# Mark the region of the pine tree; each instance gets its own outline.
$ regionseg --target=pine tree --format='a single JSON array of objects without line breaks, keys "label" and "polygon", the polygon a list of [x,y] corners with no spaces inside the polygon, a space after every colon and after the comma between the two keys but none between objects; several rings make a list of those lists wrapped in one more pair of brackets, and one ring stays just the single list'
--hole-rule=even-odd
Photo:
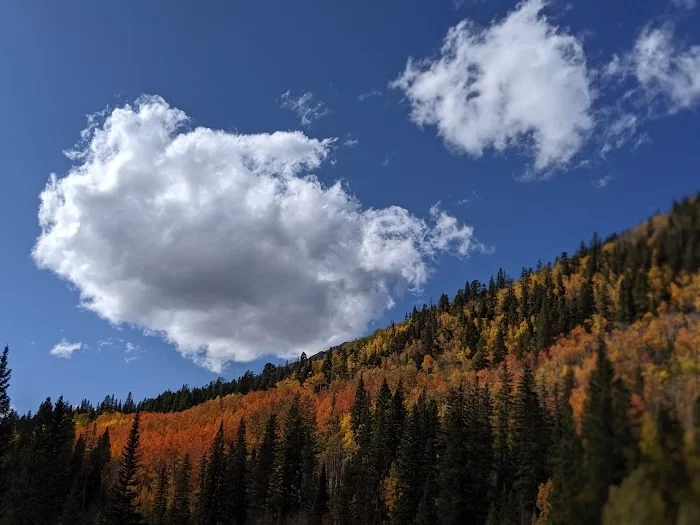
[{"label": "pine tree", "polygon": [[199,525],[216,525],[224,519],[226,498],[224,490],[225,474],[225,453],[224,442],[223,423],[222,421],[214,438],[207,458],[203,489],[200,499],[201,505],[199,515]]},{"label": "pine tree", "polygon": [[168,487],[169,483],[168,478],[168,472],[165,464],[162,464],[158,472],[155,491],[152,515],[152,521],[153,525],[165,525],[166,512],[168,501]]},{"label": "pine tree", "polygon": [[273,413],[267,421],[264,436],[253,467],[251,486],[251,508],[257,519],[261,519],[266,513],[269,508],[269,503],[272,492],[272,479],[274,471],[277,445],[277,438],[276,434],[277,428],[276,418]]},{"label": "pine tree", "polygon": [[360,376],[356,390],[354,402],[351,411],[351,426],[355,439],[356,444],[361,454],[366,455],[369,451],[369,447],[371,436],[371,426],[372,422],[371,417],[369,397],[367,391],[365,390],[363,378]]},{"label": "pine tree", "polygon": [[507,352],[505,341],[504,326],[499,325],[495,339],[493,352],[492,359],[492,366],[496,367],[505,359]]},{"label": "pine tree", "polygon": [[322,524],[324,518],[328,512],[328,504],[329,500],[327,475],[325,462],[318,477],[316,490],[314,500],[312,515],[312,524],[317,525]]},{"label": "pine tree", "polygon": [[582,420],[582,431],[585,453],[585,469],[587,484],[588,499],[586,507],[589,523],[600,523],[602,509],[607,499],[609,485],[619,484],[626,474],[626,459],[618,441],[621,431],[619,422],[627,417],[614,409],[613,372],[612,363],[608,360],[606,346],[601,339],[598,346],[596,366],[589,382]]},{"label": "pine tree", "polygon": [[388,472],[393,455],[391,448],[392,416],[392,395],[388,384],[385,377],[378,392],[373,421],[373,426],[371,436],[372,441],[371,448],[371,457],[372,467],[378,479],[383,478]]},{"label": "pine tree", "polygon": [[9,473],[7,472],[8,452],[13,429],[13,421],[9,395],[8,392],[11,370],[8,363],[9,353],[9,347],[5,346],[0,359],[0,503],[7,489]]},{"label": "pine tree", "polygon": [[511,448],[512,433],[511,429],[513,377],[506,364],[504,363],[499,374],[499,378],[501,386],[497,395],[496,435],[494,451],[495,455],[495,485],[498,508],[503,508],[509,500],[512,489],[514,470],[514,464]]},{"label": "pine tree", "polygon": [[305,504],[313,497],[313,493],[309,494],[307,488],[311,481],[313,471],[309,472],[313,465],[311,461],[315,453],[312,433],[309,427],[302,409],[298,393],[293,399],[285,420],[283,432],[275,468],[272,506],[278,514],[279,520],[284,521],[288,517],[302,510]]},{"label": "pine tree", "polygon": [[189,455],[185,455],[182,462],[176,470],[174,479],[173,496],[173,501],[170,510],[169,525],[192,525],[190,506],[190,487],[191,465]]},{"label": "pine tree", "polygon": [[515,480],[513,486],[517,499],[521,522],[526,523],[530,521],[530,517],[535,504],[538,486],[547,477],[544,468],[547,452],[542,439],[542,429],[544,425],[540,403],[535,389],[533,373],[529,361],[526,361],[522,377],[519,383],[514,405],[513,448],[513,456],[515,460]]},{"label": "pine tree", "polygon": [[573,387],[573,373],[570,368],[566,377],[563,398],[559,403],[556,415],[558,434],[555,438],[554,448],[552,458],[552,486],[550,520],[550,525],[574,525],[581,522],[581,510],[579,506],[579,498],[583,486],[582,471],[582,463],[583,449],[573,418],[573,413],[569,400]]},{"label": "pine tree", "polygon": [[407,411],[405,405],[405,395],[402,381],[400,379],[391,401],[390,418],[390,423],[387,440],[390,453],[386,463],[389,468],[396,457],[403,434],[407,415]]},{"label": "pine tree", "polygon": [[449,397],[445,418],[443,435],[444,441],[438,472],[439,499],[437,503],[439,522],[446,525],[466,523],[469,519],[467,501],[470,478],[467,443],[470,438],[467,434],[464,393],[462,385]]},{"label": "pine tree", "polygon": [[126,414],[132,413],[136,411],[136,406],[133,400],[132,392],[130,390],[124,403],[122,408],[122,412]]},{"label": "pine tree", "polygon": [[109,525],[139,525],[145,522],[137,506],[138,486],[138,472],[140,465],[139,443],[140,435],[140,413],[137,412],[134,417],[130,432],[122,455],[117,482],[113,489],[111,505],[107,515],[107,521]]},{"label": "pine tree", "polygon": [[101,507],[101,502],[106,499],[106,491],[103,486],[103,473],[111,458],[111,447],[109,431],[107,427],[89,454],[87,472],[85,477],[83,495],[81,506],[82,511],[86,511],[94,504]]},{"label": "pine tree", "polygon": [[248,474],[247,461],[246,428],[245,421],[242,419],[239,425],[235,446],[231,450],[228,462],[229,466],[229,490],[232,492],[233,510],[232,514],[236,525],[242,525],[246,520],[248,513]]}]

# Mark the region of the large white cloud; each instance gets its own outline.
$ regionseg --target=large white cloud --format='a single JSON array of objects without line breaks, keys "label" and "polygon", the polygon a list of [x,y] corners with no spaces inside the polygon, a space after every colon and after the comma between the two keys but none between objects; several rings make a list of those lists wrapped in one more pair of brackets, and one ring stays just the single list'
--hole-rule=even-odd
[{"label": "large white cloud", "polygon": [[405,70],[390,86],[403,90],[411,106],[411,118],[418,125],[434,125],[445,142],[458,151],[478,157],[490,148],[501,152],[512,148],[529,151],[534,157],[534,169],[540,171],[566,165],[582,147],[594,126],[593,108],[594,92],[581,41],[563,29],[552,24],[541,12],[546,2],[542,0],[527,0],[504,18],[493,22],[489,27],[481,28],[466,20],[449,30],[438,57],[421,61],[409,60]]},{"label": "large white cloud", "polygon": [[215,371],[230,360],[248,360],[267,353],[283,355],[302,350],[314,352],[358,335],[404,290],[422,288],[429,276],[431,259],[441,251],[465,256],[478,246],[471,229],[433,206],[427,222],[398,207],[366,210],[338,183],[326,188],[310,174],[328,155],[334,141],[312,139],[299,132],[245,135],[203,128],[189,129],[186,115],[155,96],[105,114],[103,123],[91,122],[77,151],[70,153],[77,164],[62,178],[52,175],[41,197],[39,216],[41,232],[32,254],[38,266],[49,269],[79,288],[83,305],[113,323],[131,323],[163,334],[183,353]]}]

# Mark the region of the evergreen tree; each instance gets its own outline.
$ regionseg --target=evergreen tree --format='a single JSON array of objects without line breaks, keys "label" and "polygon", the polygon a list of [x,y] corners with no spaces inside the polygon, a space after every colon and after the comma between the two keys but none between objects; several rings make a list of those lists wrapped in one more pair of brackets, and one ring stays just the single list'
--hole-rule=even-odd
[{"label": "evergreen tree", "polygon": [[541,406],[535,389],[533,373],[529,361],[526,361],[522,377],[519,383],[513,409],[513,456],[515,460],[515,480],[513,486],[517,500],[521,523],[528,523],[535,504],[538,487],[546,478],[545,464],[547,451],[542,434],[544,423]]},{"label": "evergreen tree", "polygon": [[509,500],[512,489],[514,470],[514,462],[511,450],[512,431],[511,431],[513,376],[504,362],[499,375],[500,387],[497,397],[496,436],[494,449],[495,455],[495,482],[497,505],[499,509],[506,507]]},{"label": "evergreen tree", "polygon": [[369,450],[369,445],[371,437],[371,417],[369,396],[364,386],[364,382],[362,376],[360,376],[355,395],[355,399],[351,411],[351,426],[357,447],[364,456]]},{"label": "evergreen tree", "polygon": [[7,469],[8,460],[7,456],[13,431],[13,421],[9,395],[8,391],[11,372],[8,361],[9,355],[9,347],[5,346],[0,359],[0,503],[8,486],[9,476]]},{"label": "evergreen tree", "polygon": [[325,463],[324,463],[318,478],[313,507],[311,524],[318,525],[322,524],[325,517],[328,511],[328,504],[329,500],[327,475]]},{"label": "evergreen tree", "polygon": [[222,421],[215,436],[208,455],[207,456],[206,467],[202,494],[200,494],[200,507],[198,519],[198,525],[217,525],[225,520],[225,505],[227,501],[225,497],[225,452],[223,426]]},{"label": "evergreen tree", "polygon": [[569,369],[565,382],[563,398],[559,404],[556,415],[558,432],[556,436],[552,458],[552,486],[550,520],[550,525],[574,525],[582,521],[579,500],[583,485],[582,472],[582,463],[583,449],[573,418],[573,413],[569,400],[573,387],[573,372]]},{"label": "evergreen tree", "polygon": [[151,520],[154,525],[165,525],[166,512],[168,501],[168,472],[165,464],[162,464],[158,472],[156,483],[154,500]]},{"label": "evergreen tree", "polygon": [[189,455],[185,455],[182,462],[176,470],[174,479],[173,496],[173,500],[170,511],[169,525],[192,525],[190,506],[190,487],[191,465]]},{"label": "evergreen tree", "polygon": [[461,386],[449,397],[445,418],[443,435],[444,435],[443,451],[440,458],[438,484],[440,495],[437,503],[439,522],[446,525],[467,523],[469,519],[467,502],[470,479],[468,449],[467,421],[463,387]]},{"label": "evergreen tree", "polygon": [[494,346],[492,358],[492,366],[496,367],[505,359],[507,352],[505,341],[504,326],[499,325],[496,336]]},{"label": "evergreen tree", "polygon": [[315,453],[312,433],[302,409],[299,396],[295,394],[286,417],[275,470],[273,507],[277,513],[280,521],[284,521],[291,515],[297,514],[314,495],[306,490],[312,480],[313,465],[311,461],[314,457]]},{"label": "evergreen tree", "polygon": [[137,504],[138,490],[138,471],[140,467],[139,441],[140,437],[140,413],[137,412],[134,417],[128,439],[122,454],[117,482],[112,492],[112,501],[107,517],[108,525],[141,525],[144,521]]},{"label": "evergreen tree", "polygon": [[236,444],[232,448],[228,462],[229,466],[229,481],[230,485],[229,490],[232,492],[233,510],[232,514],[236,525],[242,525],[246,520],[248,513],[248,474],[247,461],[246,428],[245,421],[241,420],[237,434]]},{"label": "evergreen tree", "polygon": [[276,434],[277,428],[276,418],[273,413],[267,421],[264,435],[253,468],[251,484],[251,507],[254,514],[258,519],[262,518],[266,513],[269,508],[269,504],[272,491],[272,479],[274,471],[277,443],[277,438]]},{"label": "evergreen tree", "polygon": [[607,499],[609,485],[618,485],[626,474],[626,459],[618,440],[624,430],[619,429],[620,422],[626,419],[626,414],[620,414],[620,410],[614,410],[613,370],[612,365],[607,356],[607,350],[602,340],[598,344],[596,366],[589,382],[582,420],[582,432],[585,451],[585,467],[588,497],[586,508],[588,512],[588,523],[600,523],[602,509]]},{"label": "evergreen tree", "polygon": [[375,407],[371,437],[372,441],[371,448],[371,460],[373,469],[379,479],[385,476],[388,472],[393,455],[391,448],[392,416],[392,395],[388,384],[385,377],[379,390]]}]

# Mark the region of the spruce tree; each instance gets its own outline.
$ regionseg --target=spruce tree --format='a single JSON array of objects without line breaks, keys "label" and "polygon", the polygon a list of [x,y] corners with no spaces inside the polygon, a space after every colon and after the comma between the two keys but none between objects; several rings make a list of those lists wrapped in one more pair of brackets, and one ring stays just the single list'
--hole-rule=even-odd
[{"label": "spruce tree", "polygon": [[190,487],[191,465],[189,455],[185,455],[182,462],[176,470],[174,479],[173,496],[173,501],[170,509],[170,513],[169,525],[192,525],[190,505]]},{"label": "spruce tree", "polygon": [[391,460],[393,456],[391,448],[392,406],[392,395],[388,384],[385,377],[378,392],[373,421],[373,426],[371,436],[372,441],[371,446],[371,458],[372,468],[377,478],[380,479],[386,475],[389,469]]},{"label": "spruce tree", "polygon": [[5,346],[0,359],[0,503],[6,491],[9,480],[9,475],[7,466],[9,458],[7,456],[13,429],[13,421],[9,395],[8,393],[11,370],[8,363],[9,353],[9,347]]},{"label": "spruce tree", "polygon": [[620,483],[624,477],[626,459],[618,441],[620,434],[620,424],[627,417],[614,408],[614,400],[613,382],[614,372],[604,343],[601,339],[598,346],[596,365],[589,382],[582,420],[582,433],[585,452],[585,469],[588,498],[586,509],[588,513],[588,523],[600,523],[603,506],[607,500],[609,486]]},{"label": "spruce tree", "polygon": [[263,519],[270,506],[269,504],[272,493],[272,484],[277,446],[277,438],[276,434],[277,430],[276,416],[272,414],[266,424],[265,433],[261,444],[256,456],[256,460],[253,466],[251,485],[251,508],[257,520]]},{"label": "spruce tree", "polygon": [[496,496],[499,508],[503,508],[510,499],[514,472],[514,463],[511,450],[512,432],[512,404],[513,376],[504,362],[499,375],[500,387],[497,396],[497,406],[494,454]]},{"label": "spruce tree", "polygon": [[319,525],[323,523],[324,518],[328,512],[328,504],[329,500],[327,475],[325,463],[322,466],[321,471],[318,477],[312,512],[312,518],[311,520],[313,525]]},{"label": "spruce tree", "polygon": [[168,501],[168,487],[169,483],[168,478],[168,472],[165,464],[163,463],[160,468],[157,475],[152,515],[151,518],[153,525],[165,525],[166,512]]},{"label": "spruce tree", "polygon": [[534,507],[539,483],[543,482],[546,475],[544,468],[546,459],[546,449],[542,440],[541,432],[544,425],[539,399],[535,390],[534,377],[529,361],[526,361],[522,377],[519,383],[514,405],[513,448],[513,456],[515,460],[515,480],[513,486],[516,496],[521,522],[525,523],[530,521],[531,514]]},{"label": "spruce tree", "polygon": [[372,422],[370,408],[369,396],[364,386],[364,382],[362,376],[360,376],[356,390],[354,403],[351,409],[351,426],[355,438],[355,442],[361,454],[366,455],[369,451],[369,446],[371,438],[371,426]]},{"label": "spruce tree", "polygon": [[138,474],[141,459],[139,451],[140,427],[140,413],[137,412],[134,417],[127,441],[122,453],[117,482],[112,491],[111,505],[107,514],[107,524],[112,525],[138,525],[145,523],[137,505],[138,489]]},{"label": "spruce tree", "polygon": [[207,456],[206,467],[202,494],[200,496],[201,505],[199,515],[199,525],[216,525],[224,519],[226,499],[225,496],[225,451],[224,442],[223,423],[222,421],[214,438],[209,452]]},{"label": "spruce tree", "polygon": [[495,340],[492,358],[492,366],[495,367],[499,365],[505,358],[507,353],[505,342],[505,327],[501,324],[498,328]]},{"label": "spruce tree", "polygon": [[552,486],[550,520],[550,525],[574,525],[582,521],[579,499],[583,485],[582,472],[582,466],[583,449],[573,418],[573,412],[569,401],[573,386],[573,373],[570,368],[566,377],[563,397],[559,403],[556,415],[558,434],[555,438],[555,442],[552,457]]},{"label": "spruce tree", "polygon": [[466,523],[469,519],[467,501],[470,476],[468,459],[468,441],[471,437],[467,435],[464,393],[462,385],[448,399],[447,411],[444,420],[444,428],[443,433],[444,439],[438,472],[439,497],[437,503],[438,514],[440,523],[445,525]]},{"label": "spruce tree", "polygon": [[236,442],[231,451],[229,462],[230,475],[229,476],[230,490],[233,496],[233,517],[235,525],[242,525],[246,520],[248,513],[248,474],[247,461],[246,428],[245,421],[242,419],[239,425]]}]

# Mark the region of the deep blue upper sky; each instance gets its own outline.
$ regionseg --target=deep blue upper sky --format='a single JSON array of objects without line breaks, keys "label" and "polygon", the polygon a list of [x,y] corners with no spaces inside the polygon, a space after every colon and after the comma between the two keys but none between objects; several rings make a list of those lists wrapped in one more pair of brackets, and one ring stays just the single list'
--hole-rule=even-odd
[{"label": "deep blue upper sky", "polygon": [[[33,410],[44,397],[63,394],[74,403],[85,397],[95,401],[113,392],[123,398],[130,389],[138,399],[171,388],[202,384],[218,376],[183,357],[161,338],[127,324],[115,326],[80,305],[80,289],[47,269],[38,269],[31,252],[41,232],[37,216],[40,196],[51,172],[63,177],[73,164],[63,153],[79,141],[88,114],[134,102],[142,94],[157,95],[192,118],[192,125],[249,134],[299,129],[312,138],[339,137],[332,158],[313,171],[326,187],[341,178],[364,209],[397,205],[420,217],[427,217],[433,204],[472,227],[478,240],[494,248],[493,253],[473,252],[467,259],[439,253],[429,263],[433,271],[420,297],[410,293],[396,298],[396,305],[369,324],[368,331],[401,317],[413,305],[454,291],[470,278],[486,279],[501,266],[511,273],[575,247],[595,231],[604,235],[630,226],[700,188],[696,156],[700,142],[700,85],[686,85],[683,100],[658,93],[673,89],[668,78],[650,87],[661,109],[640,119],[634,136],[602,158],[595,138],[586,141],[573,159],[534,183],[516,180],[532,169],[533,156],[516,144],[498,151],[487,147],[481,156],[445,144],[432,123],[420,127],[411,122],[411,98],[407,92],[387,86],[404,71],[408,57],[436,58],[448,29],[467,18],[482,27],[506,17],[516,7],[512,1],[464,2],[458,8],[449,0],[325,2],[268,0],[255,2],[187,2],[178,0],[131,3],[72,1],[10,2],[0,12],[0,88],[1,208],[0,333],[11,349],[12,402],[20,411]],[[628,3],[597,0],[569,5],[555,1],[544,9],[552,24],[581,42],[592,77],[616,54],[624,56],[644,34],[644,28],[673,28],[675,54],[688,52],[689,46],[700,44],[698,11],[660,0]],[[327,109],[327,114],[305,127],[284,102],[308,92]],[[632,74],[605,91],[596,83],[598,107],[613,107],[623,88],[635,89]],[[62,339],[88,346],[66,359],[48,353]],[[239,376],[246,368],[260,369],[264,359],[225,368],[225,377]],[[350,137],[359,141],[356,147],[339,146]],[[381,95],[358,99],[376,89]],[[140,349],[126,353],[127,342]],[[602,137],[604,129],[589,132]]]}]

